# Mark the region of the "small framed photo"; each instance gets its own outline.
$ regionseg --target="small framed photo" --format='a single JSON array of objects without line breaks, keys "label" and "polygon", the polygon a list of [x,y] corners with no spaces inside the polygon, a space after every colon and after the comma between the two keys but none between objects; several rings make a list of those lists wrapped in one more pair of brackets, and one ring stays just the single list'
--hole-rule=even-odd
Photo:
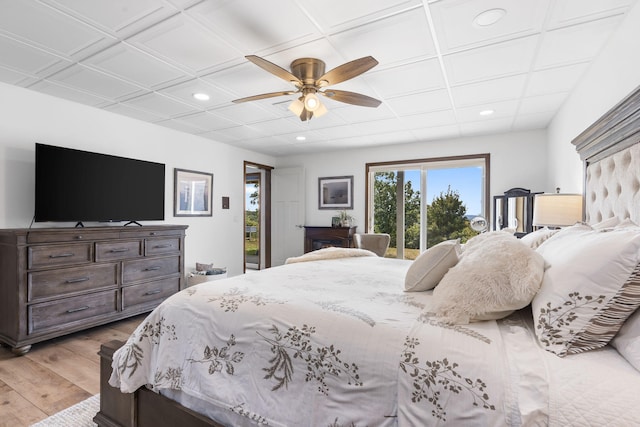
[{"label": "small framed photo", "polygon": [[174,217],[200,216],[212,216],[212,194],[213,174],[174,168]]},{"label": "small framed photo", "polygon": [[353,209],[353,175],[349,176],[331,177],[323,177],[319,178],[319,209]]}]

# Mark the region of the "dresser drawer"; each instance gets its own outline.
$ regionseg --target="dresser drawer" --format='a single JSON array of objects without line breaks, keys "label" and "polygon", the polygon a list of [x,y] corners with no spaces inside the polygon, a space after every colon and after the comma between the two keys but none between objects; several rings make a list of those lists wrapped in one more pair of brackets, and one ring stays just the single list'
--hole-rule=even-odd
[{"label": "dresser drawer", "polygon": [[67,242],[71,242],[107,239],[108,238],[113,238],[113,232],[107,231],[100,231],[75,229],[73,230],[58,230],[46,232],[38,231],[31,231],[28,235],[27,243],[44,243]]},{"label": "dresser drawer", "polygon": [[96,242],[96,261],[104,261],[125,259],[142,257],[143,253],[143,240],[134,240],[132,241],[108,242]]},{"label": "dresser drawer", "polygon": [[123,310],[131,309],[132,307],[140,305],[156,305],[168,297],[179,291],[179,286],[180,282],[179,278],[170,278],[126,287],[122,289],[123,295]]},{"label": "dresser drawer", "polygon": [[28,248],[28,269],[52,266],[70,265],[91,262],[93,253],[91,242],[74,244],[50,246],[32,246]]},{"label": "dresser drawer", "polygon": [[169,238],[167,239],[147,239],[145,243],[145,256],[154,255],[170,253],[180,253],[180,238]]},{"label": "dresser drawer", "polygon": [[170,257],[124,261],[123,266],[123,284],[126,284],[141,280],[171,275],[176,274],[180,272],[180,259],[179,255],[174,257]]},{"label": "dresser drawer", "polygon": [[32,301],[44,298],[58,296],[62,296],[74,293],[108,287],[113,287],[117,286],[118,271],[117,264],[111,264],[89,265],[81,267],[64,268],[52,270],[41,271],[28,273],[28,300]]},{"label": "dresser drawer", "polygon": [[29,333],[35,333],[44,331],[54,328],[59,328],[64,325],[98,316],[117,312],[117,290],[110,290],[68,298],[53,301],[30,305],[28,309],[29,327]]}]

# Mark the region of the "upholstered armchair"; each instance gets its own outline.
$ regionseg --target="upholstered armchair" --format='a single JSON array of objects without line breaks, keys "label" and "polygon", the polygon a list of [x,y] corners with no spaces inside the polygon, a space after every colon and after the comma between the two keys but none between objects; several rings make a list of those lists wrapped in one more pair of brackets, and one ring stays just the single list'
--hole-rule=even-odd
[{"label": "upholstered armchair", "polygon": [[390,235],[383,233],[376,233],[360,234],[356,233],[354,236],[354,243],[356,248],[359,248],[369,250],[375,253],[380,257],[384,257],[390,242]]}]

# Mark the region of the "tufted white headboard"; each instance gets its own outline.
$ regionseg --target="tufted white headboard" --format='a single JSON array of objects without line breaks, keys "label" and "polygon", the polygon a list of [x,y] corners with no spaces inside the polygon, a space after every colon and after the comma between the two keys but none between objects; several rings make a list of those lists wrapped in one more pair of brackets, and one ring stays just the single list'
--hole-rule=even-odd
[{"label": "tufted white headboard", "polygon": [[585,219],[587,223],[595,223],[613,217],[624,219],[628,218],[640,225],[640,88],[638,88],[572,141],[585,164]]}]

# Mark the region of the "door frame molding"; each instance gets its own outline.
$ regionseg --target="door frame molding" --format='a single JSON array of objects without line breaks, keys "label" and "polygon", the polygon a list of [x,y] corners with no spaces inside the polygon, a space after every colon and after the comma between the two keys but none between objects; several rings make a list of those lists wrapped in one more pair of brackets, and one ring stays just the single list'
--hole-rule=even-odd
[{"label": "door frame molding", "polygon": [[[247,167],[253,167],[264,171],[264,179],[261,190],[263,197],[263,202],[260,207],[264,212],[264,224],[260,224],[264,231],[264,268],[271,268],[271,172],[275,167],[244,160],[243,165],[243,194],[245,194],[245,190],[247,175]],[[243,235],[243,272],[246,272],[246,255],[244,242],[246,226],[246,219],[245,215],[246,209],[246,195],[243,199],[243,225],[242,229]],[[262,238],[261,245],[262,247]]]}]

